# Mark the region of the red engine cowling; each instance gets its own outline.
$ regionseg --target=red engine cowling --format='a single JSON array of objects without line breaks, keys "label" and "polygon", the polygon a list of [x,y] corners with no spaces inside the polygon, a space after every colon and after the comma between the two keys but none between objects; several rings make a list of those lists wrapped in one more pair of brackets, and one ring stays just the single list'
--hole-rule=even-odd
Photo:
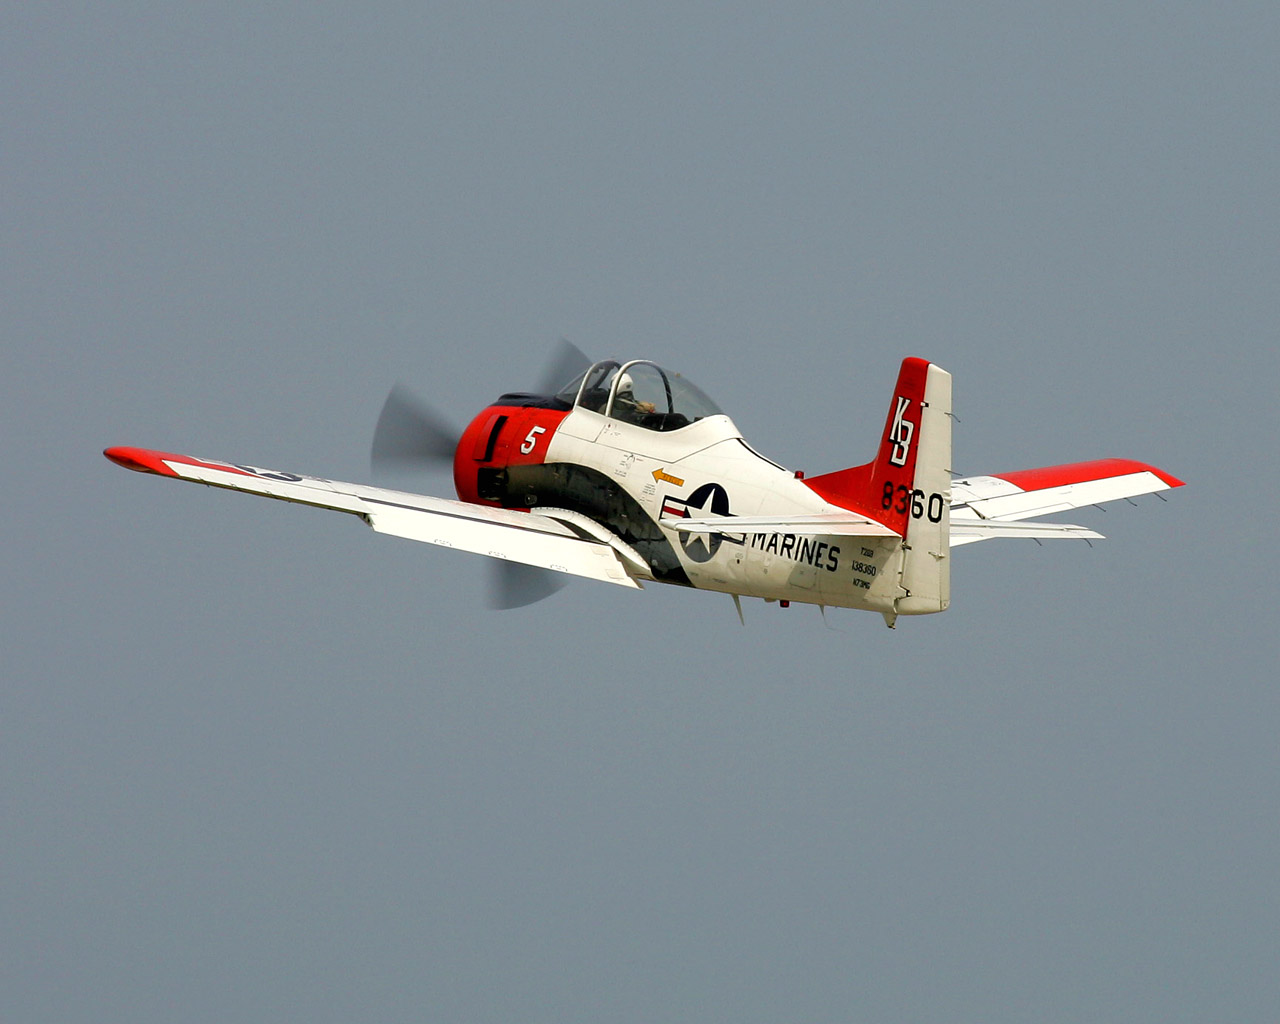
[{"label": "red engine cowling", "polygon": [[567,411],[534,406],[511,405],[498,403],[488,407],[473,419],[461,436],[454,458],[455,490],[462,501],[495,506],[501,506],[501,471],[508,466],[543,463],[552,437]]}]

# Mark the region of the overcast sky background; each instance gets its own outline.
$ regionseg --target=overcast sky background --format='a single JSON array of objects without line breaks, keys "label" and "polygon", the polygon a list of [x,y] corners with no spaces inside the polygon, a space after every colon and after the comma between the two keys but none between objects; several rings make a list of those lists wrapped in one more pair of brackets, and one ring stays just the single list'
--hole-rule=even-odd
[{"label": "overcast sky background", "polygon": [[[1280,304],[1280,10],[1274,3],[273,5],[9,4],[0,16],[0,310],[5,542],[0,581],[0,1018],[12,1022],[333,1021],[1271,1021],[1280,1013],[1280,699],[1277,686],[1276,401]],[[991,542],[956,552],[951,611],[886,629],[878,615],[747,603],[743,630],[727,597],[653,585],[640,594],[584,583],[514,613],[487,612],[482,559],[378,536],[344,516],[128,474],[101,458],[104,445],[135,444],[362,482],[379,405],[400,378],[462,422],[503,391],[529,388],[562,335],[594,356],[653,357],[700,383],[769,457],[816,474],[870,458],[902,356],[930,357],[954,374],[957,470],[991,472],[1115,455],[1147,460],[1189,481],[1182,491],[1064,517],[1106,532],[1103,544]]]}]

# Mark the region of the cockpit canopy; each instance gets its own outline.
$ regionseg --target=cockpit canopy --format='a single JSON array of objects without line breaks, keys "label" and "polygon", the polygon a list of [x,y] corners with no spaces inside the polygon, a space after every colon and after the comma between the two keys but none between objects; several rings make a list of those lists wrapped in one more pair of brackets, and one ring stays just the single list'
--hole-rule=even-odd
[{"label": "cockpit canopy", "polygon": [[678,374],[666,370],[651,361],[636,360],[622,364],[612,359],[596,363],[562,389],[555,397],[568,404],[656,431],[674,431],[706,417],[723,414],[718,406],[696,386]]}]

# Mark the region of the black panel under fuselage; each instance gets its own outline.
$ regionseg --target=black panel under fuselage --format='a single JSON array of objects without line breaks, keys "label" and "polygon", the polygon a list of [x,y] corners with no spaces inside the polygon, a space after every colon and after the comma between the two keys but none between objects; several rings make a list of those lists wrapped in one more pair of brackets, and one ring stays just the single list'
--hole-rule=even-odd
[{"label": "black panel under fuselage", "polygon": [[497,502],[508,508],[531,509],[539,506],[561,508],[580,513],[606,526],[634,549],[649,565],[656,580],[688,586],[692,585],[670,541],[643,507],[614,480],[599,471],[570,463],[507,466],[503,469],[481,470],[480,497]]}]

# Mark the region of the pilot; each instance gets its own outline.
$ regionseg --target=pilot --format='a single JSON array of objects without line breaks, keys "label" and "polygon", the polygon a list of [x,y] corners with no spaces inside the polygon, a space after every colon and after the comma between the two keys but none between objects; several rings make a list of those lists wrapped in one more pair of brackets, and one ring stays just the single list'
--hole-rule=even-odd
[{"label": "pilot", "polygon": [[639,423],[642,416],[655,413],[656,407],[655,403],[636,399],[634,392],[634,383],[629,373],[624,372],[620,375],[614,400],[613,411],[616,417],[633,422]]}]

